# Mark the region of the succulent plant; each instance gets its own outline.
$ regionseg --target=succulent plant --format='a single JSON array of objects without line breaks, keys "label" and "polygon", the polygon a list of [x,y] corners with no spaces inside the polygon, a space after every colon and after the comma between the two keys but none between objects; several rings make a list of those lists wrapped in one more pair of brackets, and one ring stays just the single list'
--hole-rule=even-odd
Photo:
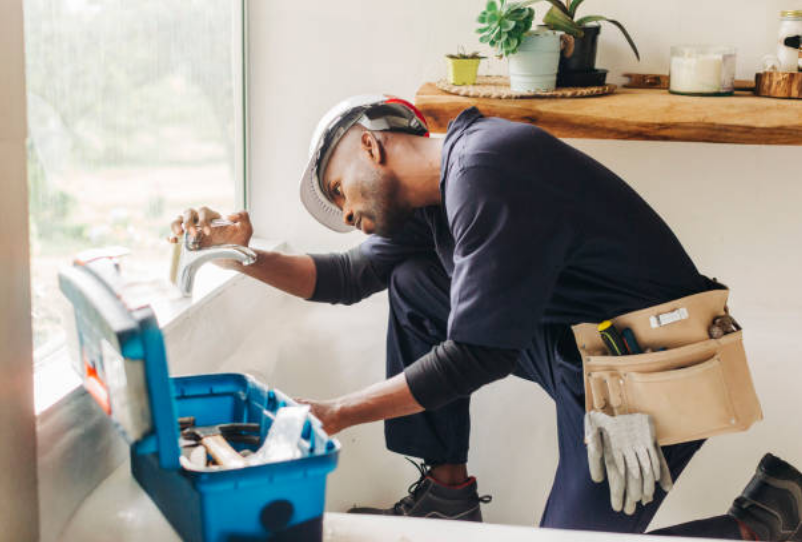
[{"label": "succulent plant", "polygon": [[477,30],[480,35],[479,41],[495,48],[499,56],[508,56],[515,53],[523,39],[525,33],[530,30],[534,19],[534,10],[521,3],[502,0],[497,4],[495,0],[489,0],[485,9],[480,14],[477,20],[481,25]]},{"label": "succulent plant", "polygon": [[590,15],[576,19],[576,13],[578,8],[585,0],[566,0],[564,5],[559,2],[556,3],[552,2],[552,7],[543,18],[543,22],[553,30],[558,30],[577,37],[582,37],[584,33],[581,28],[588,24],[596,22],[608,22],[614,25],[621,31],[634,53],[637,59],[640,60],[639,52],[632,38],[625,28],[619,21],[598,15]]},{"label": "succulent plant", "polygon": [[470,53],[466,53],[465,49],[460,46],[456,54],[447,54],[446,57],[453,59],[481,59],[486,58],[477,51],[475,51]]},{"label": "succulent plant", "polygon": [[477,22],[481,25],[476,31],[480,36],[479,41],[495,48],[499,56],[509,56],[517,51],[525,35],[531,29],[535,14],[534,10],[529,6],[541,1],[546,1],[553,5],[552,9],[561,9],[567,17],[567,7],[559,0],[532,0],[521,2],[508,2],[504,0],[489,0],[485,8],[478,17]]}]

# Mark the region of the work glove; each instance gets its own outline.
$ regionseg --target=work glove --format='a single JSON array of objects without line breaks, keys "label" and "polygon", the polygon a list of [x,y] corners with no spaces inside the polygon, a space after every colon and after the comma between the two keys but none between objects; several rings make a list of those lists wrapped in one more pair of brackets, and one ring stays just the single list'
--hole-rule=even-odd
[{"label": "work glove", "polygon": [[600,484],[607,476],[612,507],[617,512],[622,510],[629,515],[633,514],[638,501],[645,505],[653,500],[656,482],[667,492],[673,487],[671,476],[665,458],[657,441],[653,423],[647,414],[629,414],[612,417],[602,412],[591,411],[585,415],[585,435],[591,479]]}]

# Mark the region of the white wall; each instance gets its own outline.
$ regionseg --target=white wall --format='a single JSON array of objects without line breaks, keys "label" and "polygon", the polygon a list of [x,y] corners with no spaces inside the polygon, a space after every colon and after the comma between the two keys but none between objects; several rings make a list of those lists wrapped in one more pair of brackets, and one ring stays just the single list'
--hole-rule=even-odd
[{"label": "white wall", "polygon": [[0,372],[0,486],[0,540],[27,541],[37,538],[36,453],[30,315],[26,162],[25,143],[26,131],[22,7],[21,0],[4,0],[0,5],[0,123]]},{"label": "white wall", "polygon": [[[732,309],[747,331],[747,348],[767,419],[747,433],[715,438],[698,454],[652,526],[674,523],[725,512],[764,452],[772,450],[801,467],[802,395],[797,392],[802,373],[798,360],[802,348],[794,341],[802,324],[802,293],[798,271],[802,265],[802,185],[799,172],[800,148],[582,140],[572,143],[621,175],[641,193],[672,226],[703,272],[720,279],[733,287]],[[297,181],[305,163],[309,136],[322,112],[342,97],[365,92],[388,92],[412,99],[420,83],[444,76],[443,54],[461,45],[478,48],[473,22],[484,1],[364,0],[286,2],[250,1],[251,206],[259,236],[285,239],[302,251],[340,249],[359,243],[362,234],[339,235],[326,231],[305,214],[297,198]],[[265,313],[226,368],[255,368],[272,383],[295,395],[328,398],[360,387],[383,377],[387,298],[382,294],[352,308],[312,305],[288,298],[265,308]],[[512,378],[479,391],[474,398],[471,470],[479,476],[480,491],[494,494],[494,502],[485,508],[488,521],[533,524],[539,519],[556,466],[556,436],[552,404],[535,385]],[[724,0],[656,2],[611,0],[584,3],[583,12],[607,14],[624,22],[639,45],[643,60],[638,65],[617,30],[604,27],[598,65],[610,69],[613,81],[624,71],[667,72],[669,46],[686,42],[720,42],[738,47],[738,78],[751,78],[762,55],[773,51],[780,9],[802,9],[800,0]],[[328,507],[339,511],[355,503],[389,504],[399,498],[415,473],[399,458],[384,451],[381,425],[375,424],[344,431],[341,466],[331,479]],[[504,70],[504,64],[492,60],[489,70]]]}]

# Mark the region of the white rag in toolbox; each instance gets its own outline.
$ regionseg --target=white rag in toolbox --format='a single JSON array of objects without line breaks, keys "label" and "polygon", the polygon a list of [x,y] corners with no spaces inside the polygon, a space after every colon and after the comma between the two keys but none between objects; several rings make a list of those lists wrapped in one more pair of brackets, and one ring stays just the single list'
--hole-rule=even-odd
[{"label": "white rag in toolbox", "polygon": [[264,443],[257,452],[246,458],[248,465],[254,465],[296,459],[301,457],[302,451],[299,445],[304,425],[308,417],[310,408],[307,404],[297,406],[287,406],[278,410]]}]

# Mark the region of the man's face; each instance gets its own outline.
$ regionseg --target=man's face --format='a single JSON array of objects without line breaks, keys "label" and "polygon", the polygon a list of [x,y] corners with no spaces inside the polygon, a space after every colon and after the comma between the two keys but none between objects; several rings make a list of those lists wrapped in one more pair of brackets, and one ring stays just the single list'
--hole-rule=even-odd
[{"label": "man's face", "polygon": [[414,210],[402,200],[399,180],[386,166],[386,161],[383,155],[386,151],[371,133],[360,131],[356,134],[349,133],[339,142],[326,168],[322,184],[327,195],[343,212],[344,222],[360,229],[367,234],[375,233],[383,237],[391,237],[400,231]]}]

